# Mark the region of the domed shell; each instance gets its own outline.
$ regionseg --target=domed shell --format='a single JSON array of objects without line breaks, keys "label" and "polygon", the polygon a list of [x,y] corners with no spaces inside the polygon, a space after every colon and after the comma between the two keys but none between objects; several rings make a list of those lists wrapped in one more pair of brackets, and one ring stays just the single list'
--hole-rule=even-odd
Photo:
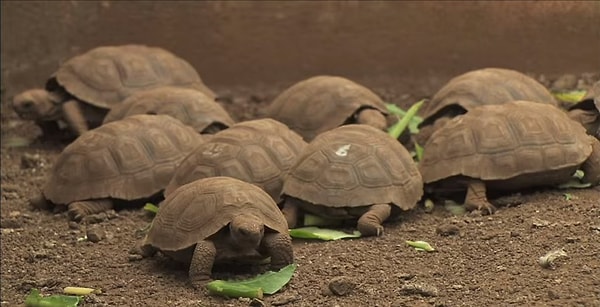
[{"label": "domed shell", "polygon": [[434,132],[424,147],[424,154],[419,167],[425,183],[430,183],[453,176],[459,175],[488,180],[503,180],[522,175],[561,169],[579,165],[585,161],[592,152],[591,140],[581,125],[569,119],[565,112],[554,106],[526,101],[517,101],[506,104],[482,106],[474,109],[463,115],[456,117],[447,123],[444,128]]},{"label": "domed shell", "polygon": [[104,123],[108,123],[136,114],[162,114],[169,115],[192,127],[201,134],[207,128],[212,125],[217,125],[224,129],[234,124],[234,121],[223,107],[212,98],[201,92],[194,89],[167,86],[134,93],[119,104],[113,107],[108,113],[104,119]]},{"label": "domed shell", "polygon": [[195,69],[186,61],[161,48],[138,45],[123,45],[98,47],[80,55],[74,57],[64,63],[46,85],[47,90],[52,91],[61,86],[72,95],[81,100],[97,107],[108,109],[119,103],[132,94],[139,91],[161,86],[169,85],[193,88],[203,92],[212,98],[216,96],[202,81]]},{"label": "domed shell", "polygon": [[277,201],[282,188],[284,176],[296,160],[306,143],[299,135],[280,122],[270,119],[260,119],[238,123],[227,129],[214,134],[211,139],[197,148],[181,163],[165,191],[165,195],[168,195],[178,187],[198,179],[217,176],[224,176],[233,177],[256,185],[262,188]]},{"label": "domed shell", "polygon": [[203,142],[203,137],[190,127],[167,115],[135,115],[122,120],[110,123],[84,133],[64,149],[58,158],[43,188],[44,196],[55,204],[65,204],[79,200],[106,198],[130,200],[148,197],[161,191],[166,186],[180,162],[195,148]]},{"label": "domed shell", "polygon": [[424,119],[420,126],[429,125],[443,113],[443,109],[455,106],[459,106],[464,110],[469,111],[476,107],[483,105],[498,104],[519,100],[525,100],[548,104],[557,106],[557,102],[549,91],[540,83],[534,79],[524,74],[514,70],[499,68],[485,68],[468,72],[455,77],[440,89],[425,106],[423,111]]},{"label": "domed shell", "polygon": [[163,250],[174,251],[185,249],[214,234],[231,222],[234,217],[242,213],[255,215],[262,220],[265,226],[279,233],[287,233],[288,229],[286,219],[275,203],[268,194],[254,185],[229,177],[212,177],[195,181],[180,187],[174,191],[161,203],[159,211],[146,238],[146,243]]},{"label": "domed shell", "polygon": [[277,96],[266,111],[267,116],[275,119],[287,125],[302,136],[308,141],[312,140],[316,135],[344,124],[354,113],[363,108],[377,109],[384,114],[388,113],[385,104],[377,95],[367,88],[348,79],[335,76],[316,76],[296,83]]},{"label": "domed shell", "polygon": [[420,173],[407,150],[393,138],[373,127],[366,125],[345,125],[323,133],[316,137],[303,151],[285,179],[282,193],[315,204],[333,207],[355,207],[383,203],[392,203],[405,210],[412,209],[423,194],[423,185]]}]

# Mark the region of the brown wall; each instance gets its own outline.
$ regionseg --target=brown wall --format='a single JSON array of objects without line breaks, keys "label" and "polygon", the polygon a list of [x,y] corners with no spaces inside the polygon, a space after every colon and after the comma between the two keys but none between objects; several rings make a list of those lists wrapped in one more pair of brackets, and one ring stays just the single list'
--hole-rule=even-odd
[{"label": "brown wall", "polygon": [[432,80],[440,82],[452,75],[483,66],[501,66],[539,73],[577,73],[600,70],[600,1],[590,2],[361,2],[296,1],[254,2],[90,1],[1,1],[1,41],[2,85],[10,93],[42,84],[61,62],[73,55],[99,45],[134,43],[162,46],[185,58],[195,66],[209,86],[246,85],[251,86],[263,83],[290,83],[311,75],[324,73],[343,75],[368,84]]}]

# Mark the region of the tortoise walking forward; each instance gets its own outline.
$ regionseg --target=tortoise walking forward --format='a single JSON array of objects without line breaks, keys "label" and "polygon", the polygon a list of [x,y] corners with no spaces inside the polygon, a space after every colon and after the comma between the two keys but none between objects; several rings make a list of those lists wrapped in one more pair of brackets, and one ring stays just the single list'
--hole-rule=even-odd
[{"label": "tortoise walking forward", "polygon": [[36,121],[45,135],[59,131],[58,121],[64,121],[73,132],[78,136],[90,129],[100,125],[108,110],[121,102],[132,93],[166,85],[194,88],[214,98],[215,94],[203,83],[195,69],[186,61],[161,48],[137,45],[98,47],[65,62],[47,82],[45,89],[31,89],[15,96],[12,105],[21,118]]},{"label": "tortoise walking forward", "polygon": [[65,148],[56,161],[44,186],[41,195],[32,200],[32,204],[39,207],[48,201],[56,205],[67,205],[70,217],[76,221],[87,215],[101,212],[112,208],[116,200],[130,201],[152,197],[163,190],[168,183],[176,168],[186,155],[203,142],[203,136],[197,133],[194,129],[167,115],[134,115],[119,121],[110,123],[86,132]]},{"label": "tortoise walking forward", "polygon": [[211,177],[194,181],[178,188],[166,197],[153,221],[152,225],[142,244],[133,248],[130,252],[147,258],[159,251],[175,260],[189,265],[189,278],[194,288],[200,288],[210,279],[213,263],[256,263],[269,257],[272,269],[279,269],[293,262],[293,249],[285,218],[271,197],[264,191],[252,184],[229,177]]},{"label": "tortoise walking forward", "polygon": [[464,204],[468,210],[481,210],[487,213],[495,212],[495,208],[487,199],[486,191],[512,191],[539,186],[549,186],[567,182],[578,168],[582,169],[585,174],[583,180],[594,185],[600,183],[600,142],[587,134],[582,126],[569,118],[566,113],[554,106],[526,101],[517,101],[504,104],[481,106],[451,120],[441,129],[434,132],[424,147],[424,155],[418,166],[425,184],[435,192],[466,190]]}]

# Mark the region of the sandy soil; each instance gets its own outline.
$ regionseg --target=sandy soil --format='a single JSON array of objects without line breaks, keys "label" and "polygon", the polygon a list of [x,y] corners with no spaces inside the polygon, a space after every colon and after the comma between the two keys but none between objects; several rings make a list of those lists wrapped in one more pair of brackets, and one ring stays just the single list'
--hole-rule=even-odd
[{"label": "sandy soil", "polygon": [[[522,196],[523,205],[501,209],[493,216],[454,216],[441,206],[436,206],[432,213],[425,213],[422,207],[401,217],[399,221],[386,224],[386,235],[378,238],[363,238],[330,242],[294,241],[296,261],[299,266],[292,281],[279,293],[264,298],[263,304],[269,306],[507,306],[600,306],[600,187],[576,190],[539,190]],[[207,296],[204,292],[194,290],[187,282],[187,270],[160,256],[142,261],[128,261],[128,250],[139,238],[139,231],[152,219],[139,208],[124,209],[104,216],[92,225],[69,223],[66,214],[32,210],[27,200],[38,192],[52,164],[65,144],[54,141],[36,141],[25,147],[7,147],[7,141],[17,136],[32,139],[40,132],[31,123],[20,121],[7,105],[3,96],[2,110],[1,231],[1,306],[21,306],[32,287],[39,288],[46,294],[60,293],[65,286],[82,286],[102,289],[102,294],[88,297],[83,306],[260,306],[261,302]],[[260,108],[282,89],[275,87],[263,89],[216,89],[227,97],[222,103],[237,120],[252,119]],[[382,88],[374,89],[388,100],[406,107],[406,101],[414,101],[413,92]],[[553,269],[542,268],[538,263],[538,258],[555,249],[564,249],[568,256],[557,260]],[[407,246],[404,240],[425,240],[436,248],[438,252],[419,252]],[[332,294],[328,287],[337,283],[349,287],[350,292],[342,296]],[[87,234],[100,234],[101,241],[79,240]]]}]

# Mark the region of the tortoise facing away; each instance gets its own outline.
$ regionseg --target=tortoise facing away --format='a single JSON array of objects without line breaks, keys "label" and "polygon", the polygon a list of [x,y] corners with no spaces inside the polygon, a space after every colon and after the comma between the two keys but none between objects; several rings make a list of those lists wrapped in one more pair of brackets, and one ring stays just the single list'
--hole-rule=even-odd
[{"label": "tortoise facing away", "polygon": [[589,134],[594,135],[600,140],[600,81],[597,81],[586,93],[586,94],[581,101],[574,105],[569,110],[569,117],[583,125]]},{"label": "tortoise facing away", "polygon": [[111,209],[117,200],[130,201],[152,197],[163,190],[171,178],[176,168],[186,155],[203,142],[203,137],[190,127],[167,115],[134,115],[122,120],[110,123],[84,133],[64,149],[57,159],[42,190],[42,194],[31,201],[34,206],[41,207],[48,201],[56,205],[67,205],[70,217],[76,221],[87,215],[101,212]]},{"label": "tortoise facing away", "polygon": [[12,105],[21,118],[36,121],[45,135],[59,131],[59,122],[65,122],[77,136],[90,129],[100,125],[108,110],[121,102],[133,93],[161,86],[169,85],[193,88],[203,92],[212,98],[216,95],[205,86],[195,69],[186,61],[161,48],[137,45],[98,47],[80,55],[76,56],[65,62],[47,82],[45,89],[31,89],[15,96]]},{"label": "tortoise facing away", "polygon": [[296,163],[290,170],[284,181],[282,196],[284,200],[282,209],[290,228],[294,228],[304,211],[330,219],[358,219],[357,228],[364,235],[382,235],[384,230],[382,223],[390,217],[404,210],[412,209],[423,194],[423,182],[416,166],[407,150],[396,140],[382,131],[367,125],[352,124],[339,127],[323,133],[318,136],[301,152]]},{"label": "tortoise facing away", "polygon": [[293,249],[285,218],[275,203],[268,194],[254,185],[229,177],[212,177],[195,181],[178,188],[163,201],[148,233],[141,245],[135,247],[129,252],[148,257],[159,251],[175,260],[189,265],[189,278],[194,288],[201,288],[210,278],[215,263],[252,264],[270,257],[270,264],[273,269],[279,269],[293,262]]},{"label": "tortoise facing away", "polygon": [[273,119],[259,119],[238,123],[225,130],[213,135],[211,139],[199,146],[182,161],[165,190],[165,195],[169,194],[178,187],[198,179],[217,176],[226,176],[235,178],[255,184],[263,189],[278,203],[284,176],[295,162],[297,157],[306,145],[305,141],[296,133],[283,124]]},{"label": "tortoise facing away", "polygon": [[194,128],[200,133],[214,133],[227,128],[235,123],[225,109],[211,97],[197,90],[193,89],[168,86],[137,92],[127,98],[121,103],[113,107],[108,113],[104,119],[104,123],[115,121],[134,114],[162,114],[169,115]]},{"label": "tortoise facing away", "polygon": [[494,104],[500,104],[517,100],[525,100],[548,104],[556,106],[557,103],[553,96],[541,83],[526,75],[514,70],[499,68],[485,68],[467,72],[453,78],[437,92],[425,106],[423,113],[423,122],[419,125],[420,131],[416,138],[417,142],[422,145],[426,143],[431,134],[442,126],[450,119],[458,115],[463,114],[478,106]]},{"label": "tortoise facing away", "polygon": [[584,181],[597,185],[600,181],[600,142],[587,134],[582,126],[572,120],[560,109],[551,105],[524,101],[516,101],[504,104],[481,106],[451,120],[441,129],[434,132],[424,147],[424,154],[419,166],[425,184],[435,192],[466,191],[464,203],[467,210],[481,210],[485,213],[492,213],[495,209],[486,197],[486,191],[514,191],[539,186],[549,186],[566,182],[579,167],[585,172]]},{"label": "tortoise facing away", "polygon": [[377,95],[367,88],[345,78],[333,76],[316,76],[296,83],[277,96],[267,109],[266,113],[267,117],[273,118],[287,125],[293,130],[297,132],[307,141],[312,140],[316,135],[344,124],[356,123],[370,125],[382,130],[386,129],[387,125],[386,115],[388,114],[385,104]]}]

